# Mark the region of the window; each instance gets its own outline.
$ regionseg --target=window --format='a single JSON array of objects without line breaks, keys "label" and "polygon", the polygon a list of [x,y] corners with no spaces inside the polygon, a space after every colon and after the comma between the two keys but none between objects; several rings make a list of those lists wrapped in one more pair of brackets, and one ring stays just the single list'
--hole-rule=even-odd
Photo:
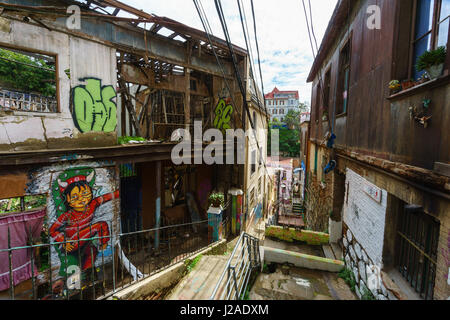
[{"label": "window", "polygon": [[255,150],[251,152],[251,175],[255,173],[256,169],[256,150]]},{"label": "window", "polygon": [[263,163],[263,149],[261,146],[259,149],[259,165],[261,166]]},{"label": "window", "polygon": [[338,84],[336,110],[337,115],[343,114],[347,113],[349,91],[350,77],[351,51],[351,36],[343,47],[340,53],[339,62]]},{"label": "window", "polygon": [[58,112],[56,70],[56,56],[52,56],[39,53],[29,52],[10,48],[0,47],[0,110],[13,110],[33,112]]},{"label": "window", "polygon": [[324,95],[323,100],[324,98],[323,105],[324,110],[328,110],[329,108],[330,89],[331,75],[331,66],[327,72],[326,71],[324,82]]},{"label": "window", "polygon": [[23,212],[32,210],[46,206],[47,197],[44,193],[43,195],[37,195],[23,196],[14,198],[2,199],[0,201],[0,215],[3,215],[12,213]]},{"label": "window", "polygon": [[411,67],[413,78],[416,80],[422,76],[423,72],[417,72],[415,66],[419,56],[428,50],[435,49],[440,46],[447,46],[449,30],[450,12],[450,0],[417,0],[415,9],[416,15],[414,26],[414,36],[412,48],[412,54],[413,58]]},{"label": "window", "polygon": [[316,88],[314,106],[314,110],[313,112],[315,116],[315,120],[317,124],[318,122],[318,120],[321,119],[320,110],[320,99],[321,87],[320,83],[318,83]]},{"label": "window", "polygon": [[398,231],[399,243],[398,270],[420,296],[426,300],[433,300],[434,285],[436,274],[437,249],[439,234],[439,222],[432,217],[424,213],[420,207],[411,205],[406,205],[402,213],[401,211]]}]

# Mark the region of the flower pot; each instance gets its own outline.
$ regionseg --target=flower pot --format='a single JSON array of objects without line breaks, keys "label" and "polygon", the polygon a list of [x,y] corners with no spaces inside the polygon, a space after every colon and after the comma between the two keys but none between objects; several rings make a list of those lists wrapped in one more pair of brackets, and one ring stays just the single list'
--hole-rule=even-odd
[{"label": "flower pot", "polygon": [[444,68],[444,64],[442,62],[441,64],[435,65],[432,66],[426,69],[427,74],[429,75],[430,79],[435,79],[439,77],[442,73]]},{"label": "flower pot", "polygon": [[414,86],[414,82],[410,81],[406,81],[401,83],[402,87],[402,90],[406,90]]}]

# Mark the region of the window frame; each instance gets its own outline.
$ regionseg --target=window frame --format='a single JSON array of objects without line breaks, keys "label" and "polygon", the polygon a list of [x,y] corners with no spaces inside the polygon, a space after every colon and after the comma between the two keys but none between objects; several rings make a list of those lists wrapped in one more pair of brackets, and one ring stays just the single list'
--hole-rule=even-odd
[{"label": "window frame", "polygon": [[256,173],[256,149],[251,151],[251,164],[250,162],[251,168],[251,176]]},{"label": "window frame", "polygon": [[[415,44],[429,35],[431,36],[430,43],[430,49],[433,50],[437,48],[438,35],[440,20],[439,22],[442,5],[442,0],[434,0],[432,20],[431,23],[431,29],[420,37],[416,39],[415,37],[416,31],[417,14],[418,0],[414,0],[413,7],[411,27],[411,38],[409,46],[409,60],[408,79],[411,79],[413,76],[415,68],[414,62],[415,58],[414,54],[415,48]],[[448,70],[450,63],[449,53],[447,53],[446,61],[444,65],[444,69]],[[447,42],[447,52],[449,51],[450,33],[450,18],[446,18],[449,19],[449,26]]]},{"label": "window frame", "polygon": [[[336,76],[337,78],[336,87],[337,85],[336,96],[336,103],[335,116],[338,117],[346,116],[348,112],[350,91],[351,75],[352,54],[353,42],[352,43],[353,36],[353,32],[352,30],[348,36],[340,47],[339,54],[338,71]],[[340,83],[342,79],[345,82],[345,75],[341,77],[344,73],[343,71],[348,69],[347,89],[346,104],[344,104],[345,100],[342,96],[345,91],[345,83]],[[348,62],[343,66],[343,52],[348,45]],[[342,106],[340,105],[342,101]],[[341,96],[341,99],[338,97]]]},{"label": "window frame", "polygon": [[17,110],[12,110],[14,115],[33,115],[37,114],[42,116],[43,115],[50,115],[59,114],[63,111],[61,110],[60,97],[60,88],[59,65],[59,56],[57,53],[44,51],[43,50],[33,49],[32,48],[15,45],[8,43],[0,42],[0,47],[5,49],[23,51],[23,52],[33,54],[33,53],[43,55],[54,57],[55,61],[55,82],[56,92],[55,96],[56,102],[56,112],[41,112],[37,111]]}]

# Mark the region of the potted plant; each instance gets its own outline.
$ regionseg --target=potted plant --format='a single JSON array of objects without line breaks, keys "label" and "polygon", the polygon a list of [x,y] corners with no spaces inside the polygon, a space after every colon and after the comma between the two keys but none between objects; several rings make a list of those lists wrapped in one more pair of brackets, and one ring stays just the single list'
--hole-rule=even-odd
[{"label": "potted plant", "polygon": [[399,93],[397,92],[401,91],[401,85],[399,81],[400,80],[391,80],[389,83],[389,89],[391,89],[392,93],[392,94]]},{"label": "potted plant", "polygon": [[446,49],[443,45],[434,50],[427,51],[420,56],[419,56],[418,60],[416,64],[416,70],[419,72],[425,70],[431,80],[435,79],[441,75],[443,70],[446,56]]},{"label": "potted plant", "polygon": [[406,90],[414,86],[415,84],[414,80],[412,79],[406,79],[408,80],[404,80],[401,82],[402,90]]},{"label": "potted plant", "polygon": [[224,194],[219,192],[213,192],[209,197],[209,202],[210,206],[217,208],[223,207],[224,205]]}]

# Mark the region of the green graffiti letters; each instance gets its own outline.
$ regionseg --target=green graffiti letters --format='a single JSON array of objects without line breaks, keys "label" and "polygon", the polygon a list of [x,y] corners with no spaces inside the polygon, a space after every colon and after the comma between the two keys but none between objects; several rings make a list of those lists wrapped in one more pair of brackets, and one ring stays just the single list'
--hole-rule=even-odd
[{"label": "green graffiti letters", "polygon": [[231,116],[233,112],[233,106],[231,105],[227,105],[224,99],[220,98],[215,110],[215,115],[214,124],[213,122],[214,127],[220,130],[225,133],[226,130],[231,128],[230,126]]},{"label": "green graffiti letters", "polygon": [[116,112],[117,108],[115,103],[111,100],[116,97],[116,93],[112,85],[105,86],[101,86],[101,79],[92,78],[79,79],[86,82],[86,85],[79,85],[73,89],[73,116],[75,124],[81,132],[88,132],[93,131],[97,132],[101,131],[106,132],[111,132],[115,131],[117,122],[117,116]]}]

